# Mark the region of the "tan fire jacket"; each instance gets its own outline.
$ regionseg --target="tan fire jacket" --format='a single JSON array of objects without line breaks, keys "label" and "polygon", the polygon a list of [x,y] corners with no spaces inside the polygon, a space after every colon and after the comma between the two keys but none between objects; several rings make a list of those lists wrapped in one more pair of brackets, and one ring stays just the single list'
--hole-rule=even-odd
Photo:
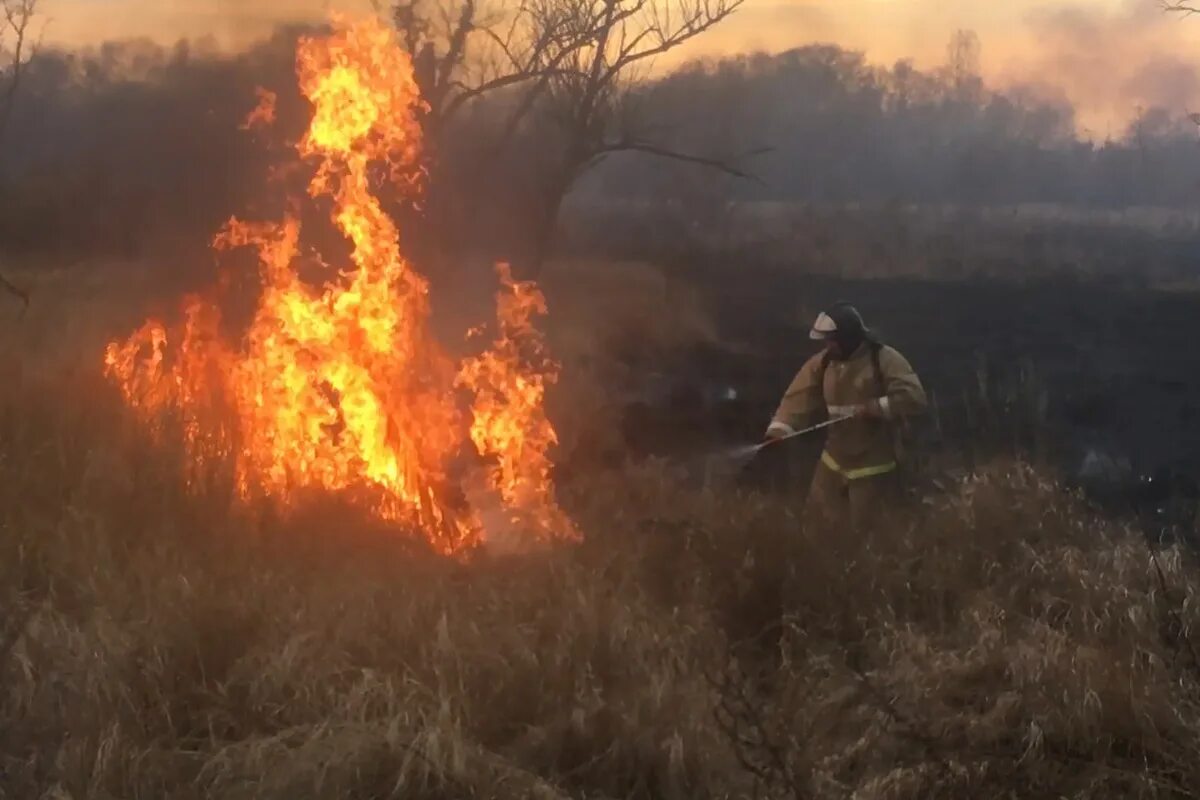
[{"label": "tan fire jacket", "polygon": [[785,393],[768,431],[789,433],[830,418],[848,415],[858,406],[871,405],[880,416],[861,416],[829,428],[825,451],[821,459],[825,465],[851,480],[888,473],[897,469],[895,437],[896,423],[927,410],[927,398],[921,383],[908,361],[895,349],[883,345],[878,352],[879,373],[876,373],[873,344],[866,342],[847,361],[827,360],[822,352],[809,360],[798,373]]}]

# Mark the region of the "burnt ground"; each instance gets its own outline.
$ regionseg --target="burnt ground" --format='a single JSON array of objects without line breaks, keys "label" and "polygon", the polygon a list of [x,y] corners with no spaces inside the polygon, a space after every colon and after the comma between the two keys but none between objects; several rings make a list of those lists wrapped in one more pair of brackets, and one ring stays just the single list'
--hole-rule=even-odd
[{"label": "burnt ground", "polygon": [[847,280],[777,271],[732,274],[709,271],[688,278],[702,286],[725,345],[676,353],[664,369],[666,388],[633,404],[627,416],[627,439],[648,453],[669,454],[695,450],[696,444],[756,440],[792,374],[816,348],[807,338],[808,324],[821,307],[839,299],[856,303],[879,337],[907,355],[938,402],[940,430],[934,436],[943,450],[976,453],[980,442],[1024,451],[1075,477],[1088,470],[1111,482],[1136,481],[1144,492],[1151,478],[1175,480],[1177,491],[1193,492],[1200,469],[1200,294],[1067,281],[1033,283],[961,282],[897,279]]}]

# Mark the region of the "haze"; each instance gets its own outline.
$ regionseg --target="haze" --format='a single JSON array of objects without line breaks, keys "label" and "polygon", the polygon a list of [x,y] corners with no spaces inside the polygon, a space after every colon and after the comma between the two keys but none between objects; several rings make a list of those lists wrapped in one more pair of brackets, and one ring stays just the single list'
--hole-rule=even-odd
[{"label": "haze", "polygon": [[[35,0],[0,0],[0,66],[0,798],[342,800],[459,797],[649,800],[1070,797],[1193,798],[1200,783],[1200,368],[1200,184],[1200,17],[1165,16],[1159,0],[750,0],[727,20],[733,0],[530,0],[546,12],[519,17],[511,41],[550,44],[531,61],[500,58],[511,28],[488,7],[523,0],[408,0],[393,20],[352,16],[321,26],[329,2],[351,12],[398,0]],[[690,6],[697,24],[641,16],[646,3]],[[664,41],[694,35],[694,45],[643,69]],[[22,33],[44,28],[46,45],[25,63]],[[445,36],[443,18],[472,26]]]},{"label": "haze", "polygon": [[[1001,87],[1032,84],[1041,92],[1064,95],[1076,105],[1081,134],[1098,140],[1120,132],[1140,107],[1161,106],[1177,110],[1200,106],[1200,60],[1196,56],[1200,27],[1161,13],[1156,0],[1080,0],[1052,3],[1017,0],[986,2],[977,0],[843,0],[836,3],[811,0],[749,0],[732,19],[675,54],[660,67],[701,56],[760,50],[777,52],[805,44],[829,42],[864,51],[871,62],[887,65],[908,57],[921,67],[936,66],[944,60],[947,42],[956,29],[976,30],[983,43],[982,70],[989,84]],[[283,21],[320,18],[331,8],[354,12],[370,11],[371,0],[177,0],[168,3],[145,0],[56,0],[48,39],[64,44],[83,45],[106,39],[148,36],[163,41],[210,35],[226,47],[242,47]]]}]

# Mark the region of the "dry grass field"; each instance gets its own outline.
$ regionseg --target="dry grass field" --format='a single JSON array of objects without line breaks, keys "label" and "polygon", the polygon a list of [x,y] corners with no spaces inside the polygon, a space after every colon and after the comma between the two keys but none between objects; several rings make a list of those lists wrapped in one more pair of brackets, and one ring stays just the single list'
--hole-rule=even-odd
[{"label": "dry grass field", "polygon": [[[5,307],[0,422],[0,797],[85,800],[185,798],[731,798],[1194,797],[1200,776],[1200,578],[1188,555],[1172,548],[1152,553],[1139,532],[1100,518],[1046,477],[1013,462],[983,468],[916,513],[897,514],[865,552],[804,533],[799,496],[767,497],[718,488],[686,489],[665,462],[626,463],[573,472],[559,487],[561,500],[586,537],[582,543],[522,557],[437,558],[409,537],[330,503],[287,521],[240,509],[219,491],[184,491],[178,453],[145,442],[98,371],[100,347],[143,315],[149,303],[129,290],[133,274],[116,269],[30,276],[36,299],[24,319]],[[603,381],[577,376],[570,360],[558,391],[593,395],[592,417],[603,421]],[[587,349],[590,323],[579,323],[576,347]]]}]

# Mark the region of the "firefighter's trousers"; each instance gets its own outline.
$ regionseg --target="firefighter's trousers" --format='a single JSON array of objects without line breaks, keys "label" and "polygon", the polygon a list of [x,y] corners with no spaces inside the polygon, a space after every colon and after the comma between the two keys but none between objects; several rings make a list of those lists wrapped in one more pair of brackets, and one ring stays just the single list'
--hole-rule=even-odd
[{"label": "firefighter's trousers", "polygon": [[888,516],[889,510],[898,509],[900,497],[899,485],[895,471],[867,477],[849,478],[822,461],[817,464],[810,488],[805,511],[806,522],[817,531],[834,537],[853,547],[861,546],[879,523]]}]

